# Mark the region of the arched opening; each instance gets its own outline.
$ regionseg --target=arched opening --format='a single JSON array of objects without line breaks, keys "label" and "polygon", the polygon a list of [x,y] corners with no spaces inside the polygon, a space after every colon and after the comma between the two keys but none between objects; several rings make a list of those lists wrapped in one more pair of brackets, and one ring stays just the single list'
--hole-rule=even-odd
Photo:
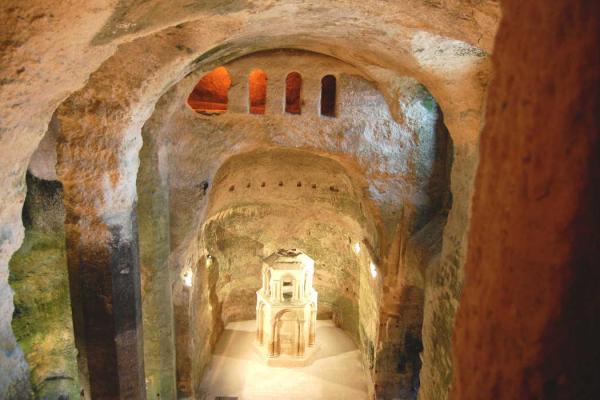
[{"label": "arched opening", "polygon": [[266,73],[262,70],[258,69],[254,69],[249,76],[249,110],[251,114],[265,114],[266,105],[267,77]]},{"label": "arched opening", "polygon": [[301,114],[301,94],[302,78],[299,72],[292,72],[287,75],[286,80],[286,98],[285,109],[286,113],[293,114]]},{"label": "arched opening", "polygon": [[283,285],[282,292],[284,301],[291,301],[293,297],[294,285],[293,278],[291,277],[284,277],[283,281]]},{"label": "arched opening", "polygon": [[274,345],[275,343],[275,354],[284,354],[292,356],[297,356],[297,349],[299,325],[299,320],[298,316],[295,312],[288,310],[284,310],[277,315],[273,329],[275,336]]},{"label": "arched opening", "polygon": [[321,83],[321,115],[331,117],[336,117],[336,80],[335,76],[331,75],[327,75],[322,78]]},{"label": "arched opening", "polygon": [[228,91],[232,83],[230,75],[226,68],[222,67],[218,67],[202,77],[188,97],[187,103],[192,109],[198,113],[211,115],[214,114],[219,114],[227,111],[228,101]]}]

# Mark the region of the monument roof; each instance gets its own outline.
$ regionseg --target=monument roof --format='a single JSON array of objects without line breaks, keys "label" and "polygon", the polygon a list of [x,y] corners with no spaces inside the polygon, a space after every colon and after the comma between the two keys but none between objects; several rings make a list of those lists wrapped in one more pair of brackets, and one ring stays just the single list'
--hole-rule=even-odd
[{"label": "monument roof", "polygon": [[296,249],[279,249],[278,251],[264,259],[264,263],[270,267],[276,269],[302,269],[307,267],[312,270],[314,267],[314,260],[303,252]]}]

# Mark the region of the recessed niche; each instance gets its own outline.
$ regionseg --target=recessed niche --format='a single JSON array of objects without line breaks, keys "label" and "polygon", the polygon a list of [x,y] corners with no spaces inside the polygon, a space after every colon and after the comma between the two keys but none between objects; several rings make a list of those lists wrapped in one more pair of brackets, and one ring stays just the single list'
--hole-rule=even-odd
[{"label": "recessed niche", "polygon": [[321,115],[331,117],[335,117],[336,115],[335,109],[336,103],[336,78],[332,75],[327,75],[322,78],[321,83],[321,101],[320,105],[321,109]]},{"label": "recessed niche", "polygon": [[267,84],[267,75],[263,70],[255,69],[249,74],[249,112],[252,114],[265,114],[266,106]]},{"label": "recessed niche", "polygon": [[301,75],[297,72],[292,72],[287,75],[286,80],[286,100],[285,109],[286,113],[293,114],[301,114],[301,93],[302,79]]},{"label": "recessed niche", "polygon": [[195,111],[199,113],[208,115],[219,114],[227,111],[228,101],[228,92],[232,82],[229,73],[225,67],[219,67],[204,75],[196,85],[190,94],[187,100],[188,105]]}]

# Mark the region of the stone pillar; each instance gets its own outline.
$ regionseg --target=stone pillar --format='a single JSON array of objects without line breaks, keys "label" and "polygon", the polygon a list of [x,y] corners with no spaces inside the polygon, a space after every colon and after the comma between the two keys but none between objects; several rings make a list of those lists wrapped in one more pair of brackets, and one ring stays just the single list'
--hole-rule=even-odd
[{"label": "stone pillar", "polygon": [[74,327],[82,384],[87,398],[100,399],[133,398],[145,400],[142,324],[137,228],[135,214],[132,210],[129,215],[115,218],[119,223],[105,225],[80,219],[75,220],[69,211],[66,224],[68,264]]},{"label": "stone pillar", "polygon": [[276,288],[276,298],[278,302],[282,302],[283,300],[282,283],[280,280],[276,280],[275,282]]},{"label": "stone pillar", "polygon": [[173,306],[171,287],[171,279],[168,261],[170,250],[169,186],[168,181],[168,153],[164,138],[159,134],[160,130],[154,129],[150,123],[142,130],[143,144],[140,154],[140,166],[137,179],[139,233],[141,269],[144,279],[143,312],[144,340],[144,359],[148,397],[174,398],[176,394],[175,368],[175,348]]},{"label": "stone pillar", "polygon": [[228,112],[244,114],[248,114],[249,110],[249,95],[248,76],[251,71],[244,71],[230,70],[232,85],[228,93]]},{"label": "stone pillar", "polygon": [[302,115],[315,116],[320,115],[321,80],[322,76],[305,76],[303,75],[301,96],[302,100]]},{"label": "stone pillar", "polygon": [[269,75],[269,71],[265,71],[267,74],[268,81],[267,82],[267,96],[266,113],[273,115],[279,115],[284,113],[285,105],[285,77],[283,77],[279,74],[274,73]]},{"label": "stone pillar", "polygon": [[311,312],[310,322],[309,327],[309,346],[314,346],[316,338],[316,314],[317,314],[316,310],[312,309]]},{"label": "stone pillar", "polygon": [[305,342],[304,335],[304,325],[305,321],[303,320],[299,320],[298,323],[298,339],[297,356],[300,357],[304,356],[305,345],[304,340]]},{"label": "stone pillar", "polygon": [[264,304],[260,303],[257,307],[257,339],[260,344],[262,344],[263,340],[264,331],[263,328],[264,322],[263,309],[263,305]]},{"label": "stone pillar", "polygon": [[265,275],[265,281],[263,285],[264,289],[265,287],[265,291],[264,295],[270,298],[271,298],[271,294],[272,290],[271,289],[270,275],[270,271],[271,270],[267,269],[264,275]]},{"label": "stone pillar", "polygon": [[192,300],[192,294],[189,288],[184,286],[181,282],[177,282],[173,289],[174,296],[173,303],[175,318],[176,362],[177,396],[174,398],[191,398],[193,394],[192,372],[193,356],[191,318],[192,313],[191,308]]},{"label": "stone pillar", "polygon": [[293,285],[294,284],[292,301],[298,301],[300,298],[300,286],[297,281],[294,281]]},{"label": "stone pillar", "polygon": [[[139,163],[138,157],[142,142],[141,127],[131,121],[146,117],[142,112],[130,114],[120,108],[123,103],[112,98],[115,93],[98,91],[92,86],[75,94],[65,101],[57,111],[60,127],[58,150],[57,174],[63,186],[66,215],[65,224],[69,278],[74,329],[81,383],[87,399],[146,399],[145,390],[139,248],[136,209],[136,179]],[[101,111],[89,112],[89,104],[102,104]],[[95,77],[102,82],[101,74]]]},{"label": "stone pillar", "polygon": [[276,301],[277,298],[278,300],[278,288],[277,281],[273,280],[271,280],[270,285],[271,289],[270,290],[270,297],[271,301]]},{"label": "stone pillar", "polygon": [[269,346],[268,351],[269,357],[273,357],[277,355],[276,342],[278,338],[277,331],[277,322],[276,322],[272,324],[271,323],[272,330],[271,328],[270,336],[268,339]]}]

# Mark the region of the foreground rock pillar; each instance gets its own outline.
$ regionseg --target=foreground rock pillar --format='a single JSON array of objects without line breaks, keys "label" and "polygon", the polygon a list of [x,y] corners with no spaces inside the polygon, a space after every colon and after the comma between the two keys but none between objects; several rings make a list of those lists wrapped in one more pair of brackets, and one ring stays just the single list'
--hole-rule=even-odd
[{"label": "foreground rock pillar", "polygon": [[76,343],[79,353],[78,359],[82,381],[86,398],[101,399],[138,399],[145,398],[139,264],[135,215],[131,213],[118,223],[106,225],[96,221],[91,226],[76,220],[73,214],[67,214],[67,248],[69,275]]},{"label": "foreground rock pillar", "polygon": [[66,213],[65,226],[70,287],[74,329],[81,383],[86,399],[145,399],[139,251],[135,201],[136,196],[135,183],[141,138],[137,131],[125,129],[127,118],[120,119],[114,108],[115,104],[106,98],[97,98],[98,92],[85,90],[72,96],[59,108],[60,134],[58,141],[58,157],[57,172],[64,189],[64,200]]},{"label": "foreground rock pillar", "polygon": [[496,73],[489,90],[486,124],[482,133],[480,162],[476,180],[462,298],[457,316],[452,348],[454,371],[450,398],[458,400],[485,399],[588,399],[598,398],[600,361],[600,297],[597,292],[600,279],[600,156],[600,54],[598,49],[600,2],[584,0],[528,1],[503,0],[503,15],[493,55]]}]

